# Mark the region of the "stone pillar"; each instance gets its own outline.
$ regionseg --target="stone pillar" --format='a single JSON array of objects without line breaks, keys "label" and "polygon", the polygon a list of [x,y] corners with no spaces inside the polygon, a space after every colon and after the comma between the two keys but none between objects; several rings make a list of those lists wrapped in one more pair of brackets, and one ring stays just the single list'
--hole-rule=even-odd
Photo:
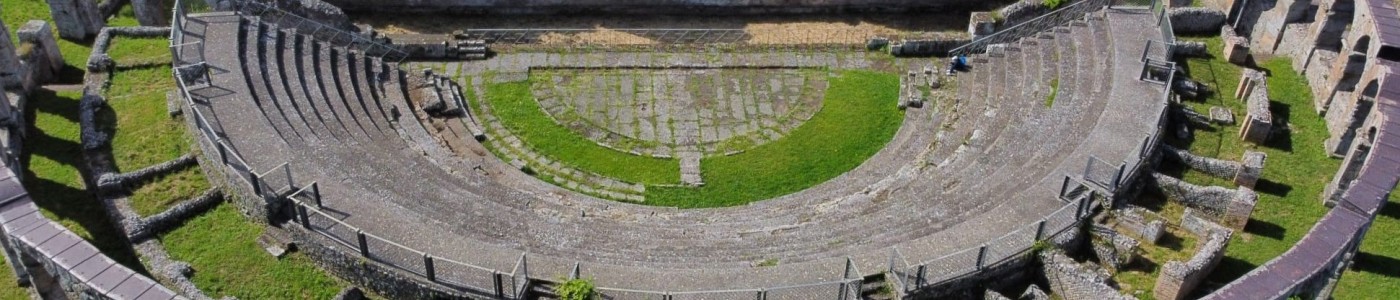
[{"label": "stone pillar", "polygon": [[5,89],[22,89],[24,86],[24,73],[20,61],[16,53],[16,46],[10,38],[8,27],[2,22],[0,22],[0,85],[2,83]]},{"label": "stone pillar", "polygon": [[1221,33],[1224,43],[1222,56],[1229,62],[1242,65],[1247,63],[1250,50],[1249,40],[1247,38],[1237,35],[1232,27],[1228,26],[1222,26]]},{"label": "stone pillar", "polygon": [[139,24],[145,26],[168,26],[171,12],[167,7],[165,0],[130,0],[130,1]]},{"label": "stone pillar", "polygon": [[20,57],[29,74],[28,83],[32,85],[45,83],[57,78],[65,64],[56,40],[48,23],[40,20],[31,20],[18,30],[17,34],[20,41]]},{"label": "stone pillar", "polygon": [[1260,177],[1267,156],[1264,152],[1250,151],[1246,151],[1242,159],[1241,165],[1234,177],[1233,180],[1236,185],[1242,187],[1255,188],[1257,182]]},{"label": "stone pillar", "polygon": [[1247,95],[1243,100],[1246,102],[1247,112],[1242,124],[1239,134],[1242,140],[1258,144],[1263,144],[1269,136],[1272,129],[1272,114],[1271,114],[1266,80],[1262,72],[1251,70],[1244,70],[1242,82],[1249,81],[1249,90],[1238,94]]},{"label": "stone pillar", "polygon": [[1245,226],[1248,222],[1251,214],[1258,201],[1258,195],[1254,190],[1248,187],[1240,186],[1236,190],[1235,196],[1227,202],[1224,213],[1221,219],[1221,225],[1237,231],[1243,230]]},{"label": "stone pillar", "polygon": [[98,8],[96,1],[88,0],[47,0],[51,10],[51,15],[62,38],[70,40],[83,40],[95,35],[106,25],[104,17]]}]

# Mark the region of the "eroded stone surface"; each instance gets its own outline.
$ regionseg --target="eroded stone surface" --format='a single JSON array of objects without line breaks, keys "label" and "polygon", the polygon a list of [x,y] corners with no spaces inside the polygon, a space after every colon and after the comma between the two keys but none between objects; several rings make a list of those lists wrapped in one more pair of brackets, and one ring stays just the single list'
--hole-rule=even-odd
[{"label": "eroded stone surface", "polygon": [[543,110],[561,124],[602,145],[621,151],[657,157],[674,157],[685,148],[694,147],[701,156],[737,152],[775,140],[813,116],[820,108],[826,85],[826,73],[812,69],[790,68],[766,69],[727,68],[637,69],[564,69],[531,71],[545,79],[533,81],[533,89]]}]

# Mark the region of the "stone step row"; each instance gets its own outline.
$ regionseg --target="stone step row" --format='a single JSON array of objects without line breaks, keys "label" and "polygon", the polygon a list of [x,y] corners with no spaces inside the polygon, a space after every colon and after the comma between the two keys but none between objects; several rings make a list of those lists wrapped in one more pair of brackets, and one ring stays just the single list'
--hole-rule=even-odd
[{"label": "stone step row", "polygon": [[381,104],[385,93],[382,82],[377,80],[385,68],[373,58],[351,51],[336,48],[289,30],[281,30],[254,17],[245,26],[247,36],[243,43],[245,63],[252,70],[263,70],[256,75],[248,74],[249,86],[253,99],[266,114],[273,126],[284,139],[295,135],[297,142],[319,144],[323,134],[334,140],[350,139],[366,142],[384,139],[383,131],[390,128],[388,114]]}]

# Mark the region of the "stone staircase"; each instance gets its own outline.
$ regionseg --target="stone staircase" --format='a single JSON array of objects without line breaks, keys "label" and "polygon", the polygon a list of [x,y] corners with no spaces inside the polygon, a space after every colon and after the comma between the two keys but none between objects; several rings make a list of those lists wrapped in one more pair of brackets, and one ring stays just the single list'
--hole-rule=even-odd
[{"label": "stone staircase", "polygon": [[242,71],[250,92],[249,98],[256,102],[270,124],[286,142],[316,144],[355,141],[372,141],[387,138],[386,132],[393,132],[395,118],[383,107],[390,102],[402,102],[407,98],[402,88],[403,83],[390,74],[402,72],[376,58],[354,51],[332,46],[291,30],[283,30],[255,18],[243,20],[240,32]]}]

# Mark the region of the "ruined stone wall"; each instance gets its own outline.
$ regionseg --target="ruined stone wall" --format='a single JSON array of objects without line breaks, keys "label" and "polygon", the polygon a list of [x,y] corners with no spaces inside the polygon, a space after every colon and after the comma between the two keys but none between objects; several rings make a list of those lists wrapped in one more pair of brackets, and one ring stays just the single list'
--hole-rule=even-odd
[{"label": "ruined stone wall", "polygon": [[1113,286],[1110,276],[1104,269],[1075,262],[1058,249],[1041,252],[1040,257],[1043,264],[1042,269],[1052,292],[1064,299],[1093,299],[1116,300],[1136,299],[1122,294]]},{"label": "ruined stone wall", "polygon": [[1225,254],[1225,250],[1232,232],[1228,230],[1216,228],[1210,231],[1205,237],[1205,241],[1196,251],[1192,258],[1187,261],[1170,261],[1163,265],[1154,289],[1154,296],[1158,299],[1165,299],[1176,300],[1183,299],[1193,291],[1202,280],[1213,271]]},{"label": "ruined stone wall", "polygon": [[484,14],[572,14],[599,13],[622,14],[717,14],[737,13],[748,14],[786,13],[841,13],[864,12],[909,12],[964,8],[983,8],[1010,1],[918,0],[750,0],[744,1],[722,0],[429,0],[407,1],[357,0],[326,0],[330,3],[347,11],[360,12],[381,12],[388,11],[410,13],[418,12]]}]

